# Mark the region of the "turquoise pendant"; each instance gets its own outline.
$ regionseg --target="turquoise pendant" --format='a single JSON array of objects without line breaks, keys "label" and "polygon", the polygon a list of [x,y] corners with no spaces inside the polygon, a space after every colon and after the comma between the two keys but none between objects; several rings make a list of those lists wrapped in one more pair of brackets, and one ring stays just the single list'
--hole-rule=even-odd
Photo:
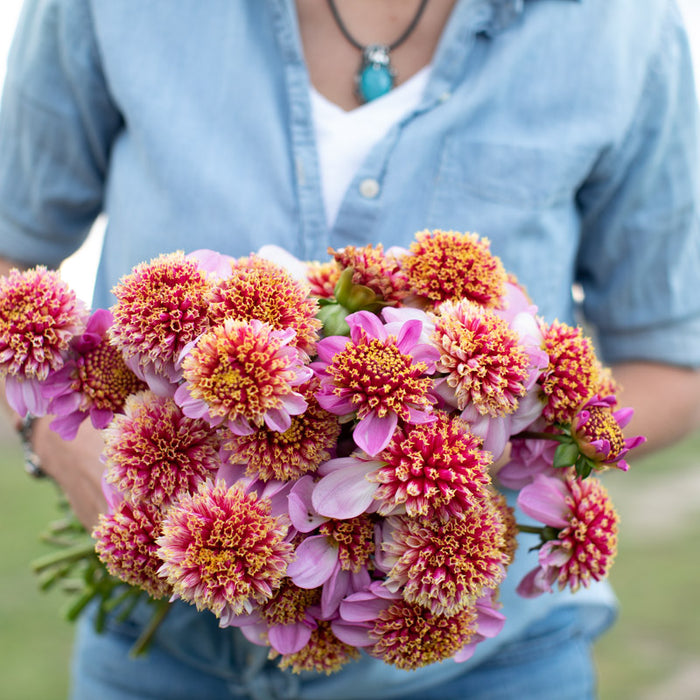
[{"label": "turquoise pendant", "polygon": [[380,45],[372,45],[365,48],[363,52],[362,61],[355,78],[356,95],[361,103],[369,102],[386,94],[393,88],[395,80],[395,73],[391,65],[388,47]]}]

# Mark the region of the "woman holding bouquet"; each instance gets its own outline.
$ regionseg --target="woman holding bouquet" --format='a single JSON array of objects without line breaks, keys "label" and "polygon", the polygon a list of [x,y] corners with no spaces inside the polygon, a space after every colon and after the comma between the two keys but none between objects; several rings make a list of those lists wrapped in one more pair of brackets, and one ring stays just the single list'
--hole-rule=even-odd
[{"label": "woman holding bouquet", "polygon": [[[98,215],[106,212],[108,223],[94,298],[95,308],[112,306],[111,287],[135,265],[170,250],[207,247],[237,257],[272,242],[302,259],[324,259],[328,246],[406,245],[418,229],[472,230],[490,238],[492,250],[520,280],[546,319],[574,322],[573,283],[585,291],[582,313],[596,331],[601,355],[624,388],[623,405],[635,406],[634,432],[647,435],[649,448],[661,447],[700,425],[700,299],[696,289],[700,268],[700,193],[697,108],[687,41],[674,0],[381,0],[278,0],[195,3],[77,0],[26,0],[12,52],[0,116],[0,250],[3,273],[15,264],[56,266],[79,246]],[[536,559],[524,539],[501,592],[506,625],[496,639],[484,641],[467,663],[444,662],[407,673],[365,656],[331,676],[282,673],[234,629],[219,629],[216,618],[178,602],[143,659],[129,660],[128,650],[148,614],[138,608],[127,622],[112,621],[101,636],[84,620],[76,646],[73,695],[76,699],[177,698],[590,698],[596,693],[590,643],[614,618],[615,600],[607,584],[528,599],[516,598],[515,586]],[[42,469],[61,484],[81,520],[90,528],[105,507],[100,484],[102,437],[85,422],[73,442],[63,442],[39,419],[30,435]]]}]

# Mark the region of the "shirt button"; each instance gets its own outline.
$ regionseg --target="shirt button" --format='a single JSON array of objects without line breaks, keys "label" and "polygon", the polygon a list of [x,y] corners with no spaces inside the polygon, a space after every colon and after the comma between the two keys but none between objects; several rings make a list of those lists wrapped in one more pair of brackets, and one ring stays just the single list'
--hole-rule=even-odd
[{"label": "shirt button", "polygon": [[374,198],[378,195],[380,190],[380,186],[377,180],[372,178],[368,178],[361,181],[359,188],[360,194],[364,197],[368,199]]}]

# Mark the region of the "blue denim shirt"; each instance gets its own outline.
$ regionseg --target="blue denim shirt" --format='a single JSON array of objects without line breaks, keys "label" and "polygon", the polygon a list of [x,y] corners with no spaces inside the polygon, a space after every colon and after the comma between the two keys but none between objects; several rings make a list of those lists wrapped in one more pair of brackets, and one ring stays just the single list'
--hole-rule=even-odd
[{"label": "blue denim shirt", "polygon": [[[306,259],[325,257],[327,247],[369,243],[406,244],[418,229],[437,228],[475,231],[491,239],[493,250],[525,285],[546,319],[573,320],[572,282],[579,282],[586,294],[582,312],[596,330],[605,361],[643,359],[700,366],[700,248],[698,123],[689,49],[673,0],[459,0],[442,35],[422,102],[373,148],[349,187],[332,230],[326,227],[310,106],[309,83],[292,0],[179,0],[28,0],[11,54],[0,117],[0,253],[23,262],[56,264],[79,246],[97,214],[107,212],[108,224],[94,304],[109,306],[111,286],[135,264],[167,251],[207,247],[238,256],[273,242]],[[516,599],[513,586],[535,563],[524,542],[501,594],[508,623],[499,638],[482,644],[465,667],[446,663],[408,674],[365,658],[360,665],[304,687],[305,698],[376,697],[395,697],[456,674],[487,656],[553,605],[573,602],[603,611],[614,604],[608,586],[599,584],[573,597],[566,593],[530,600]],[[185,608],[172,643],[186,649],[200,621]]]}]

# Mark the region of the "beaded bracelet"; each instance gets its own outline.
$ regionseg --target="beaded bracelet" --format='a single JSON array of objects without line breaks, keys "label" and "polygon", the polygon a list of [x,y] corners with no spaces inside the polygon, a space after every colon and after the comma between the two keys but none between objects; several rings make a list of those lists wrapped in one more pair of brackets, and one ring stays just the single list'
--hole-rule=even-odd
[{"label": "beaded bracelet", "polygon": [[29,475],[35,478],[42,478],[47,476],[46,472],[42,469],[39,458],[35,452],[32,443],[33,431],[36,417],[28,413],[17,425],[17,431],[19,435],[23,452],[25,469]]}]

